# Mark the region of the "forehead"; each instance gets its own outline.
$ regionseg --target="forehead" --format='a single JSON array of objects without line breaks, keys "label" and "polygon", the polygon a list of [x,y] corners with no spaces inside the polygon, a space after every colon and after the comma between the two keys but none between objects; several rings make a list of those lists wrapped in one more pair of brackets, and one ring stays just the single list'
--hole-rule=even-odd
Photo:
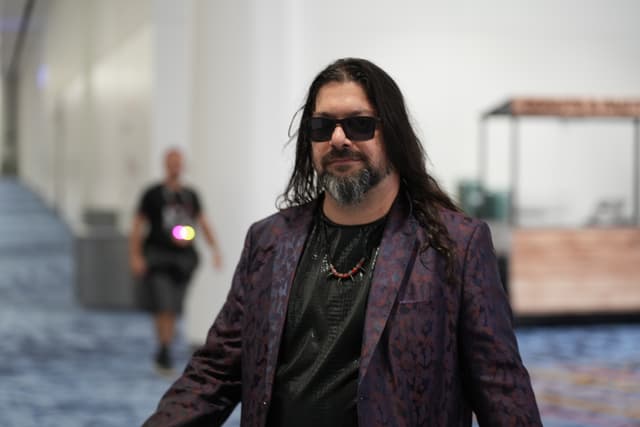
[{"label": "forehead", "polygon": [[168,162],[174,162],[181,161],[182,159],[182,155],[180,152],[176,151],[171,151],[167,153],[165,159]]},{"label": "forehead", "polygon": [[314,113],[321,115],[338,116],[360,114],[374,114],[375,111],[368,98],[362,86],[358,83],[350,81],[348,82],[330,82],[324,85],[320,88],[316,97]]}]

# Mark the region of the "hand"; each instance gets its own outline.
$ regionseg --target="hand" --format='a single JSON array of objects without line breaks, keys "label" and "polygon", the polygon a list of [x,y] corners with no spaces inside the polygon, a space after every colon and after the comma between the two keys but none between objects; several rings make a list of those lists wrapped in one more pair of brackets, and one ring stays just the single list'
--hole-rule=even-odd
[{"label": "hand", "polygon": [[218,251],[214,251],[213,258],[213,265],[215,269],[220,270],[222,269],[222,264],[223,266],[222,259],[222,258]]},{"label": "hand", "polygon": [[130,256],[130,267],[133,275],[137,278],[142,277],[146,273],[147,269],[147,265],[145,260],[143,256],[138,254]]}]

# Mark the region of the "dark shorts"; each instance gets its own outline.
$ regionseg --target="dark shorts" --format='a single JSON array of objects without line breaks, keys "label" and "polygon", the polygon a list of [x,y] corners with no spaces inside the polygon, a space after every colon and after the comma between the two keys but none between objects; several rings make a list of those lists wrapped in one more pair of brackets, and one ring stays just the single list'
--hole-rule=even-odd
[{"label": "dark shorts", "polygon": [[188,251],[180,252],[157,249],[145,249],[145,259],[147,263],[147,271],[144,277],[140,280],[138,296],[139,305],[143,310],[155,313],[161,312],[182,313],[183,303],[190,280],[198,264],[198,254],[194,251]]}]

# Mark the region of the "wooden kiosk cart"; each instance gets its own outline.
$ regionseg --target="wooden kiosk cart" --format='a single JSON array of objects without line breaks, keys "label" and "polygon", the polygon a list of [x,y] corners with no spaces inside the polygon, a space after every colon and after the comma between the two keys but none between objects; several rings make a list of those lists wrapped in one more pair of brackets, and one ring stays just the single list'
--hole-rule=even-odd
[{"label": "wooden kiosk cart", "polygon": [[[489,222],[495,237],[507,233],[508,285],[511,302],[517,319],[533,320],[550,319],[594,319],[627,318],[640,319],[640,101],[532,98],[513,98],[481,116],[479,139],[479,180],[482,188],[486,188],[489,167],[487,122],[497,116],[507,116],[510,128],[508,146],[508,176],[509,209],[507,221],[502,223]],[[567,123],[577,120],[594,120],[611,119],[631,121],[633,128],[632,159],[620,159],[632,165],[631,217],[625,224],[608,226],[560,227],[522,227],[519,220],[521,201],[521,185],[520,166],[525,160],[520,152],[519,122],[533,117],[537,118],[560,119]]]}]

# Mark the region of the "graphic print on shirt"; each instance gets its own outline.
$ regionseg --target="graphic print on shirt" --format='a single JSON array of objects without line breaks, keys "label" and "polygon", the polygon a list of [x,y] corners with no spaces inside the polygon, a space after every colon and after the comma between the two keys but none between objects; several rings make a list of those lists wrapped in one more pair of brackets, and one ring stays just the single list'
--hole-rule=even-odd
[{"label": "graphic print on shirt", "polygon": [[195,237],[195,226],[194,209],[193,205],[189,200],[189,193],[182,191],[174,192],[168,191],[164,191],[165,203],[162,210],[162,220],[164,230],[170,235],[173,242],[180,246],[186,246],[190,245]]}]

